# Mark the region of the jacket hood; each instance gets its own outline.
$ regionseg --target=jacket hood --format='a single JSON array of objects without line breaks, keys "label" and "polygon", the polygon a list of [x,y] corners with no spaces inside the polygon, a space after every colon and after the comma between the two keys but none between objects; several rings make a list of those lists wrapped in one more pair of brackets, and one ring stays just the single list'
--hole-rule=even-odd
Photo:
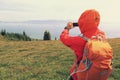
[{"label": "jacket hood", "polygon": [[89,9],[91,10],[87,10],[82,13],[78,21],[78,25],[82,34],[83,34],[92,30],[97,30],[98,28],[98,26],[100,21],[100,17],[99,12],[93,9]]}]

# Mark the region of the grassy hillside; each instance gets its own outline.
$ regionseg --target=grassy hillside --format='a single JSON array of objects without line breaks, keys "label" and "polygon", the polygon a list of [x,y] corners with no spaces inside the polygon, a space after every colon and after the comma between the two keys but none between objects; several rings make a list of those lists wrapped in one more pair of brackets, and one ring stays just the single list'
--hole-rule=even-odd
[{"label": "grassy hillside", "polygon": [[[0,44],[0,80],[66,80],[69,75],[69,68],[70,68],[75,56],[74,57],[73,51],[68,48],[65,46],[59,41],[21,41],[2,41],[1,39]],[[120,39],[111,39],[107,40],[109,41],[113,48],[114,52],[114,57],[113,61],[114,71],[109,80],[119,80],[120,78],[119,73],[120,75],[120,62],[119,64],[120,58]]]}]

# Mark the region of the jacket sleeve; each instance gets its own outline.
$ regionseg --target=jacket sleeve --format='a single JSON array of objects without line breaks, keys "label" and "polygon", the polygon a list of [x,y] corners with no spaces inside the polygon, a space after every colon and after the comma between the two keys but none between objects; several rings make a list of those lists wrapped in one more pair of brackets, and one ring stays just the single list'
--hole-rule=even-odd
[{"label": "jacket sleeve", "polygon": [[68,29],[64,29],[60,36],[60,39],[63,43],[64,44],[69,47],[70,45],[71,47],[71,38],[73,37],[69,36],[69,30]]},{"label": "jacket sleeve", "polygon": [[72,36],[69,35],[69,30],[68,29],[64,29],[60,36],[60,39],[63,44],[69,47],[73,46],[74,44],[75,42],[76,44],[75,40],[76,42],[76,38]]},{"label": "jacket sleeve", "polygon": [[60,39],[63,44],[71,48],[74,52],[76,56],[78,61],[80,61],[82,57],[83,52],[86,41],[78,36],[70,36],[69,34],[69,30],[65,29],[64,29],[60,36]]}]

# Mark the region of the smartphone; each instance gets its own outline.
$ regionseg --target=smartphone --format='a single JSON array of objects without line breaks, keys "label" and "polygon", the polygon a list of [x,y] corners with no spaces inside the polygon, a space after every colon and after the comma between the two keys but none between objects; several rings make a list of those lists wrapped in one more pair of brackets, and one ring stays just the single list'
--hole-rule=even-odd
[{"label": "smartphone", "polygon": [[73,27],[78,27],[78,23],[73,23]]}]

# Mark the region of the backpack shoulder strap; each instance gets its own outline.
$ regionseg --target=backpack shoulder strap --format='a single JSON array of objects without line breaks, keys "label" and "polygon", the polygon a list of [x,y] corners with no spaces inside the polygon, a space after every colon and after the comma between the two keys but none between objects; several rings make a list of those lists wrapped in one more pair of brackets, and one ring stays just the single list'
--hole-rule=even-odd
[{"label": "backpack shoulder strap", "polygon": [[84,40],[88,42],[90,39],[86,37],[82,34],[79,35],[79,36],[84,39]]},{"label": "backpack shoulder strap", "polygon": [[93,36],[90,38],[88,38],[82,34],[78,35],[86,41],[89,42],[91,38],[92,39],[96,39],[100,41],[104,41],[104,40],[101,35]]}]

